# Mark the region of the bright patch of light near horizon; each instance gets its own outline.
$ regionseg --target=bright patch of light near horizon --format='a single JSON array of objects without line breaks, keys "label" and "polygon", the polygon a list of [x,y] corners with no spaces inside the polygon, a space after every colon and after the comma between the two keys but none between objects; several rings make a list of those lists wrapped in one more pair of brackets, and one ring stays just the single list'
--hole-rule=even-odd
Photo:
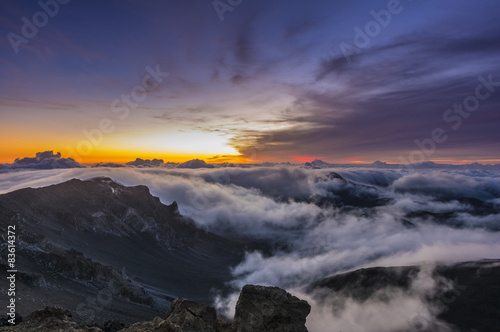
[{"label": "bright patch of light near horizon", "polygon": [[188,154],[211,155],[239,155],[240,153],[234,148],[229,145],[230,136],[214,132],[192,131],[177,131],[173,132],[159,132],[148,134],[134,139],[133,146],[151,151]]}]

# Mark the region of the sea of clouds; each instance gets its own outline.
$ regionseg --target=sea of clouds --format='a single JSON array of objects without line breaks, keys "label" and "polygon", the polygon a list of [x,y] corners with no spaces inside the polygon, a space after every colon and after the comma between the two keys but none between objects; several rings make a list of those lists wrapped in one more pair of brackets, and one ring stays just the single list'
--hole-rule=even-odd
[{"label": "sea of clouds", "polygon": [[[435,308],[424,299],[440,289],[431,272],[433,265],[500,257],[500,171],[479,169],[425,169],[414,171],[389,168],[364,168],[344,167],[313,169],[300,166],[275,165],[269,166],[188,169],[115,167],[52,169],[4,168],[0,174],[0,194],[27,187],[40,187],[58,183],[74,178],[87,179],[99,176],[107,176],[124,185],[146,185],[165,205],[177,201],[181,214],[192,218],[199,227],[227,237],[256,241],[267,244],[267,250],[247,252],[244,260],[232,268],[234,294],[215,297],[214,301],[220,313],[231,317],[240,287],[246,283],[279,286],[309,301],[313,308],[306,324],[311,332],[342,331],[422,331],[426,329],[450,331],[450,327],[436,318],[442,308]],[[329,301],[318,301],[319,295],[307,290],[314,281],[339,273],[374,266],[402,266],[425,265],[411,285],[411,292],[386,288],[383,300],[379,295],[362,303],[350,298],[342,298],[332,294]],[[347,194],[352,200],[344,201]]]}]

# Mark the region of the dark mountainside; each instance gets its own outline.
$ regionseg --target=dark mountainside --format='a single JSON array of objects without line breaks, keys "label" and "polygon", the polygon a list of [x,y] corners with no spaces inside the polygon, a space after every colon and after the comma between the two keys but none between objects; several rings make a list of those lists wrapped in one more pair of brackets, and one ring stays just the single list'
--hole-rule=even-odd
[{"label": "dark mountainside", "polygon": [[[500,331],[500,260],[483,260],[475,262],[467,262],[449,266],[440,265],[435,267],[432,273],[433,277],[437,280],[441,290],[427,299],[427,303],[441,306],[443,310],[437,317],[453,326],[453,331],[474,332],[487,332]],[[417,266],[407,266],[403,267],[377,267],[362,269],[334,276],[317,281],[310,286],[309,292],[316,292],[319,301],[326,301],[334,294],[352,298],[362,303],[374,295],[377,291],[389,288],[397,288],[406,291],[410,291],[410,285],[422,268]],[[452,288],[443,287],[451,282]]]},{"label": "dark mountainside", "polygon": [[[191,220],[180,215],[175,201],[169,206],[163,205],[157,197],[153,197],[146,186],[125,187],[107,178],[96,178],[87,181],[73,180],[48,187],[35,189],[29,188],[0,195],[0,225],[3,230],[9,225],[16,225],[17,240],[17,286],[19,295],[17,313],[23,316],[49,305],[58,305],[73,312],[75,320],[80,323],[103,322],[114,319],[126,322],[146,320],[168,310],[171,300],[181,297],[205,303],[211,302],[213,288],[223,289],[226,281],[230,280],[229,267],[238,263],[243,255],[243,245],[196,228]],[[0,269],[0,278],[6,279],[6,239],[2,237]],[[1,287],[2,298],[7,298],[6,289]]]}]

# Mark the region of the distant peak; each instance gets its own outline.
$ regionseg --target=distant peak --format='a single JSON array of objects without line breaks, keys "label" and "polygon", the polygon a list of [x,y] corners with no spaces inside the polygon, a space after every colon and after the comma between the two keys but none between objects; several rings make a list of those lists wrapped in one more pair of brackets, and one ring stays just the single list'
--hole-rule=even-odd
[{"label": "distant peak", "polygon": [[197,159],[193,159],[178,165],[177,168],[214,168],[214,166],[210,164],[208,164],[203,160]]},{"label": "distant peak", "polygon": [[304,165],[305,167],[310,168],[317,169],[327,167],[330,165],[328,163],[323,161],[324,160],[316,159],[311,162],[306,162]]},{"label": "distant peak", "polygon": [[137,158],[135,159],[137,160],[128,162],[125,164],[129,166],[142,167],[160,167],[164,165],[164,160],[162,159],[156,159],[156,158],[152,160],[148,159]]},{"label": "distant peak", "polygon": [[102,176],[98,177],[95,177],[88,180],[89,181],[99,182],[104,183],[108,183],[112,182],[113,183],[117,183],[114,180],[108,177]]},{"label": "distant peak", "polygon": [[173,214],[179,214],[179,212],[178,205],[176,201],[173,201],[169,206],[169,207],[171,210]]}]

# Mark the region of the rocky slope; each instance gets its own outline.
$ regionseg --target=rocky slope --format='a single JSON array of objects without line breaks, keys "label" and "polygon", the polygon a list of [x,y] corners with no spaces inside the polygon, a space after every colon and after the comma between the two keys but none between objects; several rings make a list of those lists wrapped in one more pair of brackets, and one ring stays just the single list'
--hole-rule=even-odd
[{"label": "rocky slope", "polygon": [[13,327],[0,327],[0,331],[30,332],[37,331],[100,332],[104,331],[141,332],[158,331],[171,332],[308,332],[305,326],[306,318],[311,309],[308,303],[293,296],[281,289],[274,287],[269,287],[246,285],[242,290],[237,305],[233,323],[227,323],[223,320],[217,318],[215,308],[184,299],[176,299],[167,313],[164,319],[157,317],[150,321],[136,323],[125,327],[120,322],[108,322],[102,329],[97,327],[80,327],[73,319],[71,312],[59,307],[47,307],[42,310],[36,311],[29,315],[25,321]]},{"label": "rocky slope", "polygon": [[[0,195],[0,228],[7,229],[8,224],[16,226],[19,309],[19,314],[24,315],[48,305],[59,305],[74,312],[74,319],[80,323],[102,322],[114,319],[131,322],[147,319],[167,309],[174,298],[183,297],[206,303],[211,301],[213,289],[224,289],[224,283],[230,279],[229,267],[238,263],[243,255],[243,246],[239,243],[225,239],[197,228],[191,220],[180,215],[176,202],[164,206],[157,197],[152,196],[146,186],[125,187],[108,178],[96,178],[87,181],[75,180],[39,189],[27,188]],[[3,233],[0,248],[0,278],[5,279],[7,242]],[[5,283],[1,283],[0,297],[6,297]]]}]

